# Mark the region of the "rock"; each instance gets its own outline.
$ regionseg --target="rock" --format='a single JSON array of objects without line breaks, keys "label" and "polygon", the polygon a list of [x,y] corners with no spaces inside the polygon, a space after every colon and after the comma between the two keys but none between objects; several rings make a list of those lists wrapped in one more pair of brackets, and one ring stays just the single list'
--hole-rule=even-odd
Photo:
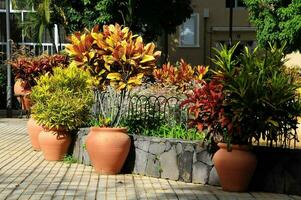
[{"label": "rock", "polygon": [[210,172],[209,177],[208,185],[209,184],[210,185],[216,186],[220,186],[220,182],[219,177],[218,175],[215,167],[213,167]]},{"label": "rock", "polygon": [[168,141],[166,141],[165,146],[165,151],[169,151],[171,147],[171,143]]},{"label": "rock", "polygon": [[79,160],[80,152],[80,142],[78,137],[77,136],[74,146],[73,153],[73,157],[78,160]]},{"label": "rock", "polygon": [[86,165],[91,165],[91,163],[87,150],[84,150],[83,153],[83,162],[82,163]]},{"label": "rock", "polygon": [[80,138],[84,136],[88,135],[88,134],[90,130],[90,128],[88,127],[84,128],[80,128],[78,132],[78,137]]},{"label": "rock", "polygon": [[146,153],[146,152],[136,148],[135,151],[135,160],[134,173],[143,174],[144,176],[146,167],[147,161],[147,157],[148,153]]},{"label": "rock", "polygon": [[159,178],[160,176],[161,170],[160,163],[158,159],[155,155],[149,154],[147,156],[147,162],[146,166],[145,175],[154,177]]},{"label": "rock", "polygon": [[178,180],[179,178],[179,170],[177,160],[177,155],[175,147],[171,147],[170,151],[162,153],[159,159],[160,161],[162,171],[161,173],[161,177],[173,180]]},{"label": "rock", "polygon": [[158,155],[164,152],[166,148],[165,143],[159,142],[161,143],[154,143],[150,144],[149,148],[149,152],[153,154]]},{"label": "rock", "polygon": [[[194,150],[194,146],[191,144],[185,144],[184,152],[185,151],[193,152]],[[183,144],[182,143],[182,145],[183,145]]]},{"label": "rock", "polygon": [[135,141],[134,142],[135,147],[146,152],[148,152],[150,144],[150,141],[148,140],[143,140],[139,139]]},{"label": "rock", "polygon": [[204,149],[201,151],[196,153],[196,161],[198,162],[202,162],[208,165],[213,166],[212,157],[211,159],[211,154],[209,153],[208,152],[206,149]]},{"label": "rock", "polygon": [[192,169],[193,157],[193,153],[188,151],[185,151],[185,152],[179,155],[178,162],[180,174],[180,176],[179,180],[186,182],[191,182],[192,180]]},{"label": "rock", "polygon": [[182,143],[177,143],[176,148],[177,154],[181,154],[183,151]]},{"label": "rock", "polygon": [[195,183],[199,183],[204,184],[208,183],[210,170],[211,170],[211,167],[201,162],[197,162],[193,164],[192,175],[192,182]]}]

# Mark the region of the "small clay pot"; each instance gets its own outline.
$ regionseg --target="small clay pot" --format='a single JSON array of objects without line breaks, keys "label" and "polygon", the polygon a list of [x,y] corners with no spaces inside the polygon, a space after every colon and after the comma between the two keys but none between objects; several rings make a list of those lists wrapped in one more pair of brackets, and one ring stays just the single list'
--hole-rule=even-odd
[{"label": "small clay pot", "polygon": [[66,130],[62,129],[46,129],[44,128],[39,135],[39,143],[44,156],[45,160],[52,161],[56,161],[63,160],[64,156],[67,154],[69,146],[71,142],[71,137],[69,133]]},{"label": "small clay pot", "polygon": [[28,111],[30,110],[31,105],[31,101],[29,97],[31,90],[27,90],[21,85],[25,82],[19,79],[15,81],[14,88],[14,94],[16,95],[20,95],[20,97],[17,97],[17,99],[21,105],[22,109]]},{"label": "small clay pot", "polygon": [[126,128],[107,128],[91,127],[86,142],[86,147],[91,161],[96,173],[103,174],[115,174],[119,173],[127,157],[130,147],[131,142],[129,137],[126,132]]},{"label": "small clay pot", "polygon": [[257,159],[255,155],[249,151],[249,147],[246,145],[231,145],[231,151],[228,151],[227,144],[223,143],[217,143],[220,148],[214,155],[213,161],[217,171],[218,177],[219,175],[221,185],[224,191],[239,192],[243,192],[247,190],[252,177],[257,165]]},{"label": "small clay pot", "polygon": [[31,143],[33,148],[35,151],[39,151],[41,150],[38,138],[40,133],[43,129],[43,127],[37,124],[35,120],[31,117],[28,121],[27,124],[27,128],[30,140]]},{"label": "small clay pot", "polygon": [[25,95],[31,92],[30,90],[25,90],[23,86],[22,86],[24,82],[25,81],[23,81],[19,79],[15,81],[14,88],[14,94],[17,95]]}]

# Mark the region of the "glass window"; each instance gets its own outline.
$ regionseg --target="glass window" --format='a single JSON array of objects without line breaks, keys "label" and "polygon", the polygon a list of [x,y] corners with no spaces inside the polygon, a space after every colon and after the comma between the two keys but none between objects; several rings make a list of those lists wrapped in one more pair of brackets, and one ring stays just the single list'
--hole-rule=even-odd
[{"label": "glass window", "polygon": [[231,5],[233,8],[238,8],[245,7],[244,1],[242,0],[226,0],[226,8],[230,8]]},{"label": "glass window", "polygon": [[198,26],[198,14],[192,14],[190,18],[183,23],[180,28],[180,40],[179,45],[183,47],[198,47],[199,45],[198,37],[199,33]]},{"label": "glass window", "polygon": [[0,9],[5,9],[5,0],[0,0]]},{"label": "glass window", "polygon": [[235,0],[237,1],[236,6],[237,7],[246,7],[243,0]]},{"label": "glass window", "polygon": [[234,9],[235,5],[235,0],[226,0],[226,8],[228,8],[233,7]]},{"label": "glass window", "polygon": [[22,42],[22,37],[21,20],[21,14],[19,13],[11,13],[10,16],[10,31],[11,39],[15,42]]},{"label": "glass window", "polygon": [[31,10],[31,5],[29,4],[24,0],[14,0],[16,1],[11,1],[12,5],[12,9],[15,10]]}]

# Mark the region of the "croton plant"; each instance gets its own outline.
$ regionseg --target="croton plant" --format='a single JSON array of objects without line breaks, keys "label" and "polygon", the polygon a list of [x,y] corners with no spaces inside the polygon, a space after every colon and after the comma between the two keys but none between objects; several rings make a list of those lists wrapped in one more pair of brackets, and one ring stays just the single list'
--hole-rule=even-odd
[{"label": "croton plant", "polygon": [[123,90],[125,89],[129,90],[138,85],[140,85],[145,75],[151,74],[156,65],[156,62],[162,52],[155,50],[155,43],[150,43],[144,44],[143,40],[141,36],[135,35],[130,31],[128,27],[123,27],[118,24],[113,25],[104,25],[101,31],[97,25],[90,31],[86,30],[82,33],[76,32],[69,37],[71,42],[72,43],[66,46],[66,50],[73,60],[71,64],[79,67],[90,72],[91,75],[96,79],[101,90],[105,90],[106,86],[110,85],[119,90]]},{"label": "croton plant", "polygon": [[[149,43],[145,44],[141,36],[135,35],[126,27],[116,24],[114,25],[104,25],[102,29],[100,30],[99,26],[95,26],[91,31],[86,30],[82,33],[78,32],[72,34],[69,38],[72,43],[66,46],[66,50],[72,60],[71,65],[76,66],[86,71],[90,72],[97,86],[101,93],[94,96],[101,96],[98,103],[99,107],[99,113],[94,113],[96,121],[101,122],[102,126],[117,127],[123,112],[123,107],[127,106],[125,102],[129,96],[128,93],[133,87],[140,85],[146,76],[151,75],[156,66],[156,62],[162,52],[154,50],[156,47],[154,43]],[[114,100],[115,106],[107,106],[106,101],[108,97],[117,95],[117,98]],[[113,89],[114,95],[111,94],[112,90]],[[99,125],[99,123],[94,123],[94,125]]]},{"label": "croton plant", "polygon": [[163,86],[171,86],[169,85],[177,86],[177,89],[181,89],[181,91],[185,91],[190,83],[194,81],[199,82],[203,79],[203,77],[208,71],[208,67],[202,66],[200,65],[192,67],[191,65],[187,63],[182,59],[175,66],[169,63],[165,64],[163,64],[162,68],[158,69],[155,69],[153,74],[157,82],[163,84]]},{"label": "croton plant", "polygon": [[63,55],[58,54],[52,55],[47,55],[45,54],[40,56],[34,57],[20,56],[13,60],[9,61],[12,67],[13,72],[15,76],[15,79],[18,80],[18,79],[22,80],[22,85],[25,90],[29,90],[34,86],[37,84],[37,78],[41,75],[48,73],[52,73],[53,68],[58,66],[62,67],[66,67],[68,64],[67,57]]}]

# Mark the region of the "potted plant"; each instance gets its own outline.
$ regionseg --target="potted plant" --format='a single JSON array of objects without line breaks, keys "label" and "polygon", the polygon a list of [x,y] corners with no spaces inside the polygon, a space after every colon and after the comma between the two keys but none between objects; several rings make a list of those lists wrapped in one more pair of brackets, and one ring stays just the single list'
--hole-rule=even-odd
[{"label": "potted plant", "polygon": [[58,67],[53,69],[53,75],[47,74],[41,76],[37,81],[37,85],[32,88],[31,98],[33,102],[32,113],[33,118],[37,121],[38,124],[43,126],[43,130],[38,137],[40,146],[46,160],[62,160],[68,149],[71,140],[70,131],[74,130],[86,123],[89,118],[92,104],[93,103],[92,80],[90,74],[74,66],[70,66],[64,69]]},{"label": "potted plant", "polygon": [[[98,26],[94,27],[91,32],[86,30],[84,33],[76,33],[71,36],[71,44],[66,46],[66,50],[71,58],[73,64],[89,72],[98,82],[97,102],[96,103],[98,110],[95,114],[96,118],[87,139],[87,149],[93,165],[97,173],[108,174],[115,174],[120,171],[127,156],[130,145],[130,140],[126,133],[126,128],[118,128],[122,115],[122,111],[126,105],[124,105],[131,89],[140,84],[145,76],[151,74],[156,65],[156,61],[160,55],[160,51],[155,51],[155,47],[154,43],[149,43],[145,45],[141,36],[133,35],[129,28],[116,25],[105,25],[101,31]],[[114,102],[108,100],[115,96]]]},{"label": "potted plant", "polygon": [[183,102],[184,106],[188,104],[189,111],[195,115],[191,121],[192,125],[196,125],[200,130],[207,129],[207,140],[219,142],[224,142],[217,145],[221,148],[214,155],[213,160],[223,189],[229,191],[246,191],[256,167],[257,161],[256,157],[250,151],[253,140],[269,140],[271,147],[273,142],[282,142],[285,146],[285,140],[279,141],[279,138],[284,138],[296,131],[297,125],[297,117],[301,111],[300,102],[297,98],[297,85],[293,82],[291,76],[283,72],[283,48],[278,49],[271,46],[263,52],[259,49],[255,49],[252,53],[246,47],[244,52],[235,57],[234,54],[237,44],[231,48],[221,47],[221,50],[215,49],[216,55],[212,60],[216,67],[213,71],[213,77],[208,83],[204,82],[202,88],[196,88],[193,93],[188,95],[188,99]]},{"label": "potted plant", "polygon": [[15,95],[23,96],[19,100],[23,109],[28,111],[31,105],[29,96],[31,92],[31,88],[36,85],[36,81],[39,76],[47,73],[51,73],[53,67],[58,66],[64,67],[67,66],[67,61],[66,56],[57,54],[49,56],[50,55],[45,55],[47,54],[35,57],[26,56],[22,55],[16,56],[16,58],[8,62],[11,64],[13,72],[15,76],[15,80],[14,91]]},{"label": "potted plant", "polygon": [[[35,57],[31,57],[28,55],[15,55],[16,58],[8,62],[11,64],[15,77],[15,81],[14,90],[14,94],[21,97],[17,97],[21,105],[23,110],[29,111],[32,104],[30,98],[31,88],[37,84],[37,79],[42,75],[48,73],[52,73],[53,67],[58,66],[63,67],[63,68],[67,66],[67,58],[63,55],[56,54],[51,56],[47,55],[43,55]],[[40,147],[38,141],[38,136],[42,129],[42,127],[38,125],[33,117],[30,118],[27,124],[27,128],[31,143],[34,150],[39,151]]]}]

